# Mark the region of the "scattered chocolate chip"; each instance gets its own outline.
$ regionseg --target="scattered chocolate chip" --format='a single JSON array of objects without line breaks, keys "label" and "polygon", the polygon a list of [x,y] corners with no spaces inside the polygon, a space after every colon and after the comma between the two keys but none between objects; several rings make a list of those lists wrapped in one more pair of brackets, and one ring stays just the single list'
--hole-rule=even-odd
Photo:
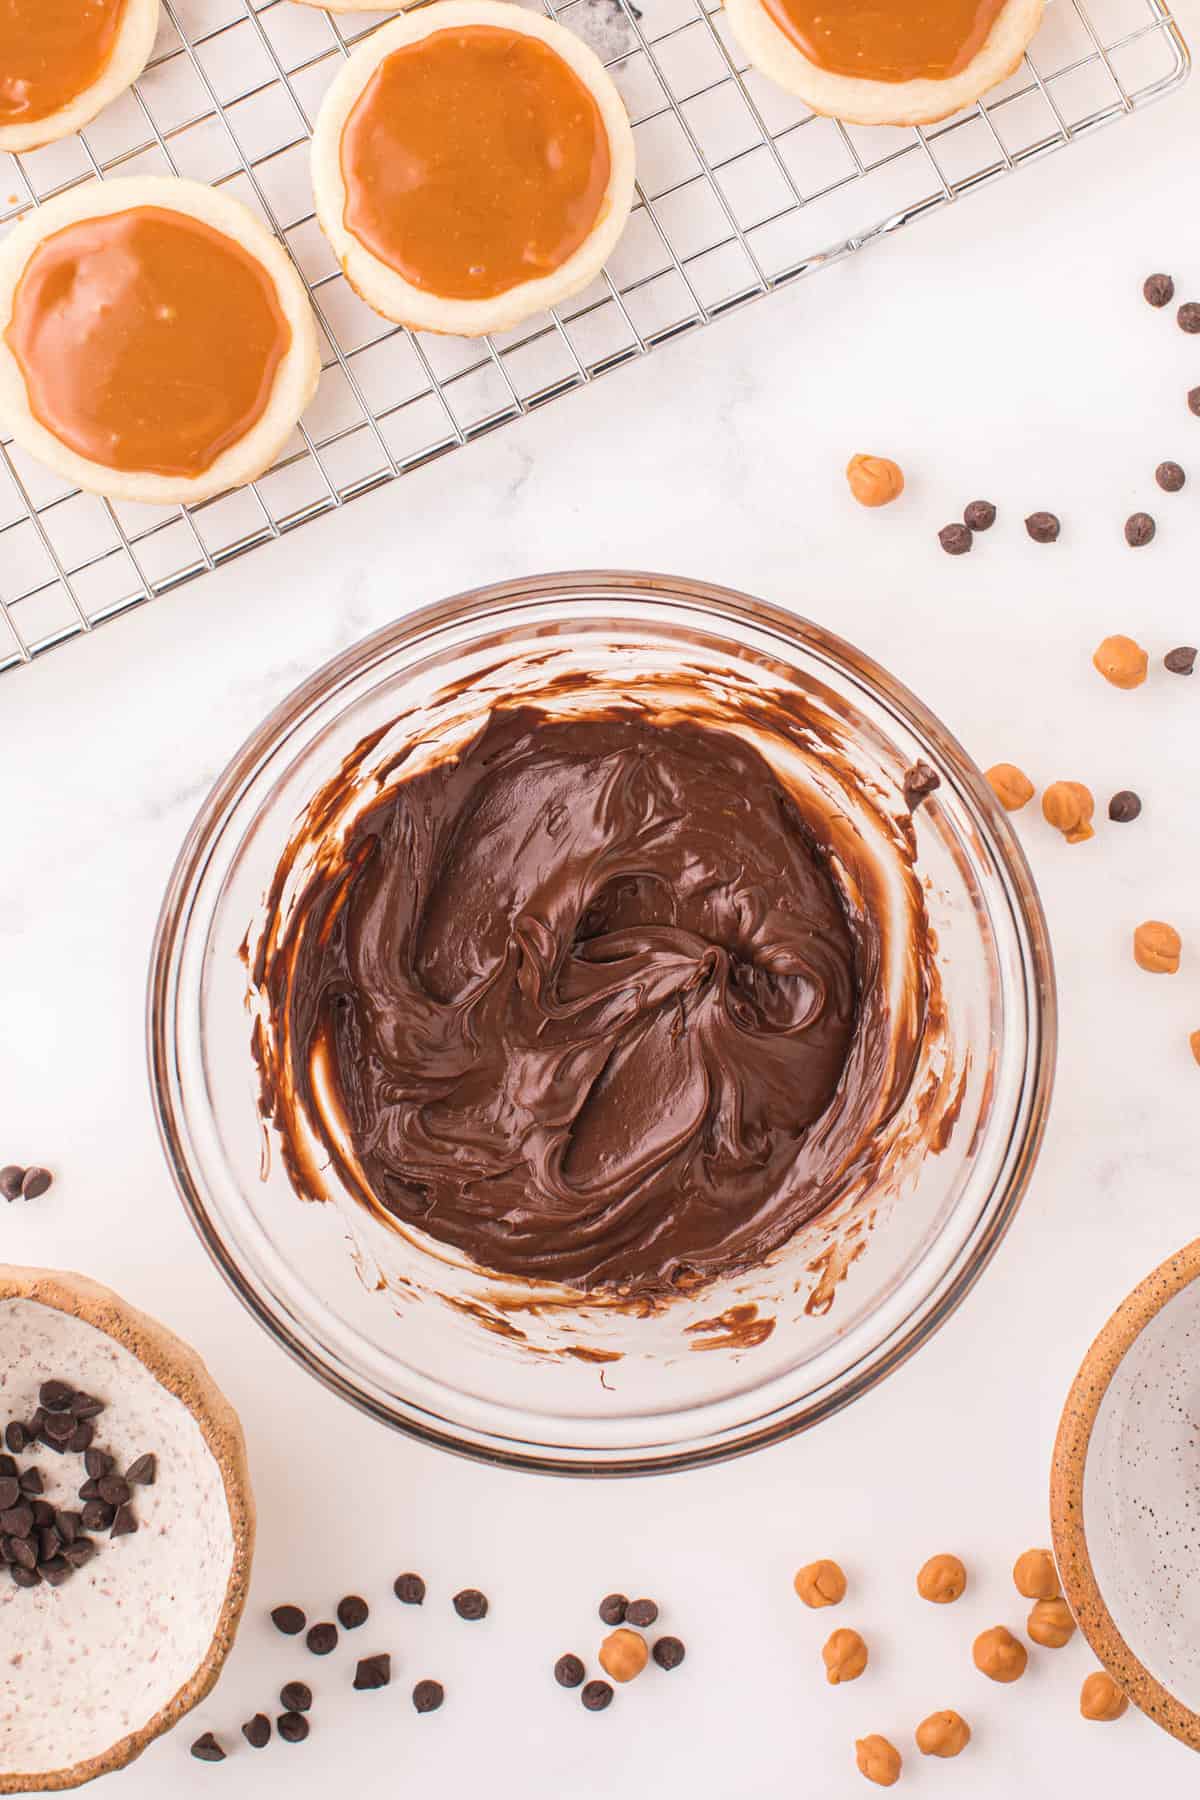
[{"label": "scattered chocolate chip", "polygon": [[198,1760],[210,1763],[218,1763],[225,1760],[226,1753],[212,1732],[205,1732],[191,1744],[191,1755]]},{"label": "scattered chocolate chip", "polygon": [[85,1536],[78,1536],[72,1540],[65,1542],[62,1555],[73,1568],[81,1568],[95,1555],[95,1546],[92,1540]]},{"label": "scattered chocolate chip", "polygon": [[1162,273],[1154,273],[1147,277],[1143,285],[1143,295],[1147,302],[1156,309],[1168,305],[1174,296],[1175,288],[1172,276]]},{"label": "scattered chocolate chip", "polygon": [[942,549],[949,555],[956,556],[967,553],[973,548],[973,534],[965,524],[955,522],[941,528],[938,534],[938,540]]},{"label": "scattered chocolate chip", "polygon": [[82,1521],[79,1513],[68,1509],[58,1511],[56,1518],[56,1526],[65,1544],[73,1543],[79,1535]]},{"label": "scattered chocolate chip", "polygon": [[1200,303],[1192,302],[1186,302],[1179,307],[1176,315],[1179,328],[1190,335],[1200,333]]},{"label": "scattered chocolate chip", "polygon": [[311,1708],[313,1700],[312,1692],[308,1685],[299,1681],[291,1681],[283,1685],[279,1696],[281,1704],[286,1711],[298,1713],[306,1712]]},{"label": "scattered chocolate chip", "polygon": [[321,1656],[329,1654],[336,1647],[338,1640],[338,1632],[336,1626],[330,1622],[320,1622],[309,1628],[305,1639],[307,1647],[312,1654]]},{"label": "scattered chocolate chip", "polygon": [[297,1635],[305,1629],[306,1617],[302,1609],[286,1603],[273,1609],[270,1616],[277,1629],[285,1635]]},{"label": "scattered chocolate chip", "polygon": [[87,1478],[81,1485],[78,1491],[78,1496],[81,1500],[88,1501],[99,1499],[99,1480],[95,1478]]},{"label": "scattered chocolate chip", "polygon": [[973,532],[986,531],[994,524],[996,517],[996,507],[990,501],[978,500],[968,504],[964,510],[963,518],[966,526]]},{"label": "scattered chocolate chip", "polygon": [[1059,518],[1050,512],[1039,511],[1033,513],[1026,518],[1025,525],[1029,537],[1035,542],[1042,544],[1055,542],[1059,537],[1061,528]]},{"label": "scattered chocolate chip", "polygon": [[81,1420],[93,1419],[105,1410],[105,1403],[97,1398],[84,1392],[77,1392],[72,1399],[71,1411],[74,1417]]},{"label": "scattered chocolate chip", "polygon": [[127,1503],[118,1506],[111,1528],[111,1535],[113,1538],[134,1533],[138,1530],[138,1522],[131,1506]]},{"label": "scattered chocolate chip", "polygon": [[1164,657],[1164,667],[1168,672],[1181,675],[1192,675],[1197,655],[1197,648],[1192,646],[1180,646],[1168,652]]},{"label": "scattered chocolate chip", "polygon": [[157,1473],[157,1459],[155,1453],[147,1453],[138,1457],[127,1470],[125,1478],[128,1483],[138,1485],[154,1485]]},{"label": "scattered chocolate chip", "polygon": [[113,1506],[121,1506],[128,1502],[131,1497],[131,1490],[124,1478],[114,1474],[108,1474],[100,1479],[98,1485],[99,1498]]},{"label": "scattered chocolate chip", "polygon": [[1138,795],[1130,790],[1121,790],[1114,794],[1109,801],[1108,814],[1110,820],[1121,823],[1130,822],[1138,817],[1142,809],[1142,804]]},{"label": "scattered chocolate chip", "polygon": [[44,1168],[35,1166],[25,1169],[21,1185],[21,1196],[27,1201],[38,1199],[49,1190],[53,1181],[51,1173]]},{"label": "scattered chocolate chip", "polygon": [[272,1732],[270,1720],[266,1715],[260,1712],[241,1726],[242,1734],[251,1748],[260,1749],[266,1746],[270,1740]]},{"label": "scattered chocolate chip", "polygon": [[600,1619],[607,1625],[614,1626],[622,1624],[625,1620],[629,1603],[628,1599],[624,1594],[612,1593],[603,1598],[598,1609]]},{"label": "scattered chocolate chip", "polygon": [[653,1644],[652,1655],[658,1666],[667,1671],[671,1671],[679,1667],[685,1659],[686,1651],[684,1644],[679,1638],[672,1636],[664,1636]]},{"label": "scattered chocolate chip", "polygon": [[30,1506],[23,1504],[0,1511],[0,1530],[9,1535],[21,1538],[28,1537],[34,1526],[34,1516]]},{"label": "scattered chocolate chip", "polygon": [[594,1680],[587,1683],[583,1688],[581,1694],[582,1703],[585,1709],[592,1712],[604,1711],[612,1702],[614,1691],[608,1681]]},{"label": "scattered chocolate chip", "polygon": [[7,1557],[10,1563],[29,1571],[36,1567],[37,1553],[32,1541],[27,1538],[10,1537],[5,1539]]},{"label": "scattered chocolate chip", "polygon": [[23,1168],[17,1165],[7,1165],[0,1169],[0,1194],[9,1202],[16,1200],[20,1195],[25,1172]]},{"label": "scattered chocolate chip", "polygon": [[1189,411],[1194,415],[1200,415],[1200,385],[1189,390],[1186,397]]},{"label": "scattered chocolate chip", "polygon": [[46,1416],[41,1427],[41,1439],[52,1449],[64,1451],[76,1427],[76,1422],[70,1414],[65,1412],[54,1412]]},{"label": "scattered chocolate chip", "polygon": [[10,1569],[11,1580],[17,1586],[23,1588],[32,1588],[40,1585],[41,1579],[35,1568],[31,1570],[14,1562]]},{"label": "scattered chocolate chip", "polygon": [[345,1629],[349,1630],[361,1627],[369,1617],[369,1608],[364,1599],[356,1595],[347,1595],[339,1602],[336,1610],[338,1620]]},{"label": "scattered chocolate chip", "polygon": [[27,1496],[40,1496],[43,1492],[43,1482],[40,1470],[33,1466],[22,1471],[18,1479],[19,1490]]},{"label": "scattered chocolate chip", "polygon": [[17,1505],[21,1495],[21,1487],[18,1479],[11,1476],[0,1477],[0,1511],[5,1511]]},{"label": "scattered chocolate chip", "polygon": [[61,1585],[72,1573],[71,1565],[62,1557],[57,1556],[46,1561],[38,1563],[38,1572],[45,1582],[54,1587]]},{"label": "scattered chocolate chip", "polygon": [[69,1412],[75,1391],[67,1384],[59,1380],[49,1380],[42,1384],[39,1390],[39,1403],[44,1410],[54,1414]]},{"label": "scattered chocolate chip", "polygon": [[98,1499],[89,1499],[81,1511],[81,1520],[86,1532],[101,1532],[109,1530],[113,1523],[116,1515],[116,1508]]},{"label": "scattered chocolate chip", "polygon": [[57,1556],[62,1548],[62,1540],[58,1532],[53,1526],[42,1528],[38,1535],[38,1563],[47,1563]]},{"label": "scattered chocolate chip", "polygon": [[389,1686],[391,1677],[390,1655],[386,1653],[377,1653],[358,1660],[353,1685],[355,1691],[374,1691]]},{"label": "scattered chocolate chip", "polygon": [[1182,466],[1172,460],[1159,463],[1155,471],[1155,481],[1164,492],[1173,493],[1180,491],[1185,486],[1186,476]]},{"label": "scattered chocolate chip", "polygon": [[286,1742],[291,1743],[303,1742],[308,1736],[310,1728],[307,1720],[300,1712],[286,1711],[280,1715],[277,1721],[278,1736]]},{"label": "scattered chocolate chip", "polygon": [[427,1714],[439,1710],[444,1703],[445,1691],[441,1682],[426,1678],[415,1685],[412,1694],[413,1705],[418,1714]]},{"label": "scattered chocolate chip", "polygon": [[33,1516],[34,1526],[38,1528],[47,1528],[55,1523],[56,1515],[56,1509],[43,1499],[32,1496],[27,1500]]},{"label": "scattered chocolate chip", "polygon": [[109,1474],[113,1466],[113,1458],[105,1451],[89,1447],[84,1456],[84,1466],[88,1477],[98,1480]]},{"label": "scattered chocolate chip", "polygon": [[487,1616],[489,1608],[488,1600],[481,1591],[474,1589],[465,1589],[453,1597],[454,1608],[459,1617],[470,1622],[480,1621]]},{"label": "scattered chocolate chip", "polygon": [[940,777],[930,765],[919,759],[905,774],[903,784],[904,798],[912,812],[941,785]]},{"label": "scattered chocolate chip", "polygon": [[17,1463],[11,1455],[0,1452],[0,1476],[17,1476],[19,1472]]},{"label": "scattered chocolate chip", "polygon": [[586,1672],[584,1662],[576,1655],[568,1653],[560,1657],[554,1665],[554,1674],[556,1682],[564,1688],[571,1689],[579,1687],[583,1682]]},{"label": "scattered chocolate chip", "polygon": [[393,1591],[398,1600],[407,1605],[422,1605],[426,1596],[426,1584],[422,1577],[409,1571],[398,1576],[393,1585]]},{"label": "scattered chocolate chip", "polygon": [[25,1426],[20,1421],[12,1421],[6,1427],[4,1437],[5,1444],[9,1450],[19,1454],[27,1448],[29,1439]]},{"label": "scattered chocolate chip", "polygon": [[1146,512],[1136,512],[1127,519],[1124,528],[1124,534],[1127,544],[1133,547],[1143,547],[1151,542],[1155,535],[1156,527],[1154,519]]},{"label": "scattered chocolate chip", "polygon": [[76,1454],[83,1454],[87,1452],[93,1441],[95,1428],[91,1422],[86,1420],[76,1422],[73,1430],[67,1442],[67,1449]]},{"label": "scattered chocolate chip", "polygon": [[659,1618],[659,1609],[657,1603],[650,1599],[642,1598],[630,1602],[626,1612],[626,1623],[641,1629],[650,1628]]}]

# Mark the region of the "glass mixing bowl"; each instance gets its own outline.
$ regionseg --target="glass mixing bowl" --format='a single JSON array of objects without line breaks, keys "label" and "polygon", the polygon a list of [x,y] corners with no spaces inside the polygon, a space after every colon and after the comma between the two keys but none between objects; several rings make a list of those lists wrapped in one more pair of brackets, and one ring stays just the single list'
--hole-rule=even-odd
[{"label": "glass mixing bowl", "polygon": [[[263,1326],[311,1372],[376,1418],[428,1442],[495,1462],[549,1472],[607,1475],[674,1470],[729,1457],[807,1428],[872,1387],[931,1336],[981,1275],[1015,1213],[1038,1153],[1052,1084],[1057,1024],[1048,933],[1029,869],[1003,814],[966,752],[912,694],[868,658],[816,625],[733,592],[659,575],[583,574],[525,580],[464,595],[381,631],[319,671],[266,719],[220,778],[185,842],[165,897],[153,954],[148,1004],[149,1056],[159,1127],[172,1172],[197,1231],[230,1285]],[[721,678],[803,688],[807,703],[848,731],[863,783],[896,798],[906,770],[922,758],[941,775],[941,788],[913,814],[917,853],[955,1063],[954,1122],[943,1143],[922,1142],[886,1192],[806,1227],[762,1266],[642,1317],[561,1291],[522,1292],[380,1222],[355,1200],[312,1205],[297,1198],[259,1113],[257,1072],[250,1045],[247,958],[274,872],[305,808],[356,745],[394,720],[437,720],[439,696],[514,692],[549,669],[575,669],[619,688],[645,671],[713,670]]]}]

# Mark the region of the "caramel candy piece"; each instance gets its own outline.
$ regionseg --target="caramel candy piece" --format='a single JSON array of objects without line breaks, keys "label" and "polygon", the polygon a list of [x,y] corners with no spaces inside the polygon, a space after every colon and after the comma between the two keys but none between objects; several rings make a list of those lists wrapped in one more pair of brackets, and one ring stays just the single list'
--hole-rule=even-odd
[{"label": "caramel candy piece", "polygon": [[1096,1671],[1087,1677],[1082,1685],[1080,1697],[1080,1713],[1086,1720],[1097,1722],[1111,1722],[1121,1717],[1128,1708],[1129,1700],[1106,1671]]},{"label": "caramel candy piece", "polygon": [[1174,927],[1164,921],[1151,920],[1142,922],[1135,930],[1133,940],[1134,958],[1139,967],[1148,972],[1173,974],[1179,970],[1182,945],[1180,935]]},{"label": "caramel candy piece", "polygon": [[345,227],[374,255],[415,287],[442,297],[481,301],[559,270],[585,241],[597,223],[611,174],[610,145],[600,109],[587,85],[551,46],[530,35],[491,25],[461,25],[435,31],[386,55],[366,85],[344,125],[339,156],[346,190]]},{"label": "caramel candy piece", "polygon": [[836,1562],[826,1559],[822,1559],[806,1565],[797,1572],[794,1578],[794,1590],[806,1606],[816,1609],[840,1604],[846,1595],[847,1583],[844,1572]]},{"label": "caramel candy piece", "polygon": [[965,1748],[971,1737],[970,1728],[961,1715],[951,1709],[929,1715],[916,1729],[915,1738],[919,1751],[924,1755],[930,1755],[945,1759],[956,1757]]},{"label": "caramel candy piece", "polygon": [[1028,1616],[1027,1631],[1032,1641],[1045,1648],[1062,1648],[1069,1642],[1076,1629],[1075,1622],[1064,1598],[1036,1600]]},{"label": "caramel candy piece", "polygon": [[889,458],[859,454],[852,457],[846,468],[846,476],[853,497],[861,504],[870,508],[883,506],[898,498],[904,489],[904,475],[898,464]]},{"label": "caramel candy piece", "polygon": [[1051,784],[1043,794],[1042,807],[1043,815],[1047,822],[1063,833],[1069,843],[1085,841],[1095,835],[1091,822],[1094,811],[1094,799],[1090,791],[1084,784],[1071,781],[1059,781]]},{"label": "caramel candy piece", "polygon": [[1092,659],[1094,667],[1109,683],[1121,689],[1130,690],[1139,686],[1145,681],[1148,669],[1148,653],[1131,638],[1122,634],[1115,634],[1105,638],[1096,649]]},{"label": "caramel candy piece", "polygon": [[935,1604],[944,1605],[957,1601],[965,1590],[967,1579],[967,1573],[962,1560],[953,1554],[943,1553],[930,1557],[922,1567],[917,1576],[917,1591],[922,1598]]},{"label": "caramel candy piece", "polygon": [[1034,795],[1034,785],[1020,768],[1010,763],[998,763],[987,770],[985,777],[1002,806],[1008,811],[1017,811],[1024,807]]},{"label": "caramel candy piece", "polygon": [[1017,1559],[1013,1569],[1013,1580],[1019,1594],[1030,1600],[1048,1600],[1057,1598],[1061,1591],[1060,1585],[1052,1552],[1044,1547],[1025,1550]]},{"label": "caramel candy piece", "polygon": [[902,1760],[900,1754],[889,1740],[877,1734],[871,1734],[856,1741],[856,1760],[859,1771],[868,1780],[878,1785],[889,1787],[897,1782],[901,1772]]},{"label": "caramel candy piece", "polygon": [[840,1628],[832,1633],[821,1651],[829,1684],[836,1685],[858,1679],[865,1672],[869,1657],[866,1643],[857,1631],[847,1628]]},{"label": "caramel candy piece", "polygon": [[1005,0],[940,0],[936,6],[925,0],[889,0],[888,6],[846,5],[830,6],[826,0],[765,0],[767,11],[777,26],[811,63],[833,75],[883,82],[946,80],[964,70],[983,47],[1002,9]]},{"label": "caramel candy piece", "polygon": [[599,1652],[599,1661],[606,1672],[617,1682],[625,1683],[634,1679],[645,1669],[649,1654],[646,1640],[636,1631],[623,1627],[614,1631],[604,1640]]},{"label": "caramel candy piece", "polygon": [[990,1679],[1005,1684],[1015,1682],[1024,1674],[1028,1659],[1024,1646],[1004,1626],[997,1626],[984,1631],[976,1638],[973,1648],[973,1660],[978,1670]]}]

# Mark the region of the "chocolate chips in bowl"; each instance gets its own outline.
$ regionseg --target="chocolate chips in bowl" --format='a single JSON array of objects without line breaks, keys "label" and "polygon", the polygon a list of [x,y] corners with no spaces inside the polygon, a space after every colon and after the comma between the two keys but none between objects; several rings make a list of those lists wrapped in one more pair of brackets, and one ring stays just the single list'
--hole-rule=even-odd
[{"label": "chocolate chips in bowl", "polygon": [[[237,1291],[287,1348],[378,1417],[426,1439],[521,1465],[593,1472],[688,1466],[800,1429],[865,1387],[932,1331],[970,1285],[1016,1207],[1039,1140],[1052,1063],[1054,979],[1030,876],[989,788],[938,720],[870,659],[810,622],[703,584],[648,576],[577,576],[476,594],[377,636],[315,677],[247,743],[206,804],[173,877],[160,924],[152,981],[151,1052],[163,1139],[193,1221]],[[358,981],[382,947],[373,921],[390,909],[403,981],[370,996]],[[640,1182],[657,1203],[671,1189],[669,1228],[658,1243],[639,1212]],[[806,1111],[781,1130],[782,1096],[800,1093],[795,1045],[806,1060]],[[405,856],[423,872],[409,887],[397,875]]]}]

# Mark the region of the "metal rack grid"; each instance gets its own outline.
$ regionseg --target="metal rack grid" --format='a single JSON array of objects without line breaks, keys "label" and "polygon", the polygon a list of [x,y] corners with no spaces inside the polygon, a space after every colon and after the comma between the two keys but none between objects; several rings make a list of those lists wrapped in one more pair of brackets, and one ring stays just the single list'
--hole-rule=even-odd
[{"label": "metal rack grid", "polygon": [[639,178],[635,211],[603,277],[570,303],[493,339],[463,340],[412,334],[377,317],[348,288],[313,218],[307,143],[321,97],[351,46],[388,14],[335,15],[288,0],[163,0],[163,27],[144,77],[80,136],[31,154],[1,159],[0,230],[49,196],[96,175],[175,172],[228,188],[266,217],[301,269],[323,331],[323,370],[318,393],[280,462],[253,485],[187,510],[106,502],[68,487],[7,441],[0,441],[0,615],[0,672],[22,663],[560,396],[676,337],[827,264],[1171,91],[1187,79],[1188,49],[1163,0],[1054,0],[1021,69],[972,109],[927,129],[858,128],[815,116],[744,63],[714,0],[533,0],[593,44],[614,77],[634,122]]}]

